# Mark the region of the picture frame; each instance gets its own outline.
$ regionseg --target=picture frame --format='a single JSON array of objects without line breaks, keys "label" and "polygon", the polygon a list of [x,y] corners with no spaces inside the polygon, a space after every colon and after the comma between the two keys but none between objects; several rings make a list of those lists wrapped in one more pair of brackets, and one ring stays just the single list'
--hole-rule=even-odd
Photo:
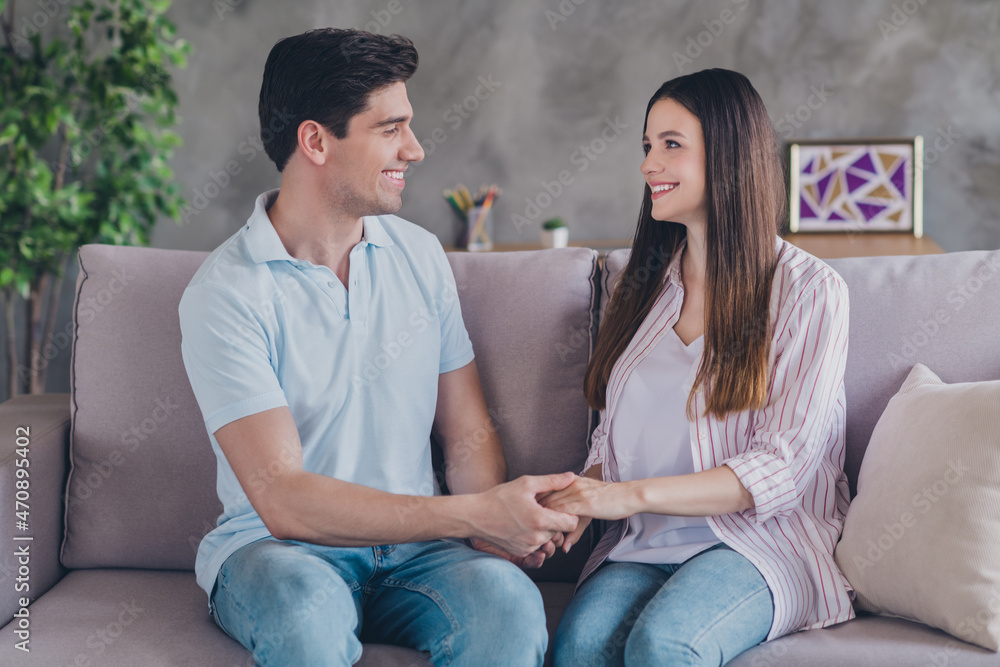
[{"label": "picture frame", "polygon": [[845,232],[896,232],[912,234],[917,238],[923,237],[923,137],[919,135],[912,137],[863,138],[851,139],[793,139],[788,142],[789,168],[789,231],[793,233]]}]

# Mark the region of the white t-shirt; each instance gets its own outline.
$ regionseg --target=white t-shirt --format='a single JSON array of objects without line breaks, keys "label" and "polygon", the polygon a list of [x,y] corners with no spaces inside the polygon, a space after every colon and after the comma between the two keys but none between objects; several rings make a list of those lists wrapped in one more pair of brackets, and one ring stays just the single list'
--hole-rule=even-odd
[{"label": "white t-shirt", "polygon": [[[671,326],[668,331],[633,370],[624,385],[609,435],[614,449],[621,481],[694,473],[689,424],[685,412],[688,393],[684,389],[693,364],[699,357],[703,343],[701,336],[686,347]],[[682,562],[719,542],[704,517],[688,517],[642,513],[629,517],[626,536],[608,556],[611,560],[662,564]]]}]

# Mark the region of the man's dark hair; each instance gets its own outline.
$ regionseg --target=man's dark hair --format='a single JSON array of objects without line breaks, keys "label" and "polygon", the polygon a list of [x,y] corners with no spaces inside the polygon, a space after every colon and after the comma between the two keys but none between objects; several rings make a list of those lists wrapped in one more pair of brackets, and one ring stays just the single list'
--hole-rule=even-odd
[{"label": "man's dark hair", "polygon": [[349,120],[367,108],[369,96],[375,91],[393,83],[409,80],[418,66],[417,52],[411,40],[398,35],[387,36],[356,30],[326,28],[313,30],[278,41],[269,53],[265,66],[259,100],[259,116],[261,127],[261,140],[268,156],[282,172],[297,146],[297,128],[304,120],[314,120],[340,139],[347,137]]}]

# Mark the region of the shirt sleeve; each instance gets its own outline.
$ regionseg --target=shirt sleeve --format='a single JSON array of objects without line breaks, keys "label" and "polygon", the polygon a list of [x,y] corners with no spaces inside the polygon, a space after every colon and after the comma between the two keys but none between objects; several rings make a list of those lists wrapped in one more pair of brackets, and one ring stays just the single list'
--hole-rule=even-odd
[{"label": "shirt sleeve", "polygon": [[252,309],[224,288],[210,284],[200,283],[186,288],[179,306],[179,313],[182,336],[181,351],[190,383],[210,434],[227,424],[243,417],[288,404],[271,362],[269,338],[264,327]]},{"label": "shirt sleeve", "polygon": [[790,336],[776,355],[773,381],[767,405],[755,414],[754,432],[748,450],[722,463],[731,468],[754,499],[755,506],[741,513],[749,522],[762,523],[773,516],[787,513],[800,504],[801,496],[812,480],[828,446],[831,432],[845,426],[832,424],[834,417],[843,420],[843,411],[837,411],[837,401],[842,393],[848,346],[849,303],[847,286],[839,276],[834,275],[827,278],[795,307],[787,323]]},{"label": "shirt sleeve", "polygon": [[441,344],[439,373],[444,373],[464,367],[474,359],[474,351],[463,318],[454,275],[443,249],[438,242],[436,245],[441,278],[438,286],[439,292],[436,299],[441,330]]},{"label": "shirt sleeve", "polygon": [[591,445],[587,459],[580,474],[583,474],[593,466],[598,464],[602,464],[602,476],[604,476],[606,482],[607,467],[604,463],[607,453],[607,442],[605,413],[602,409],[600,422],[591,437]]}]

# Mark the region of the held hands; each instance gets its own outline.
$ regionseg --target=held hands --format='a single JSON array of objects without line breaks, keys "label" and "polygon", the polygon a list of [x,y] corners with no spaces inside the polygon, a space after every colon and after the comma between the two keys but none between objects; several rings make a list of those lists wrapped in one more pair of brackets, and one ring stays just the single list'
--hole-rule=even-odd
[{"label": "held hands", "polygon": [[564,551],[568,553],[573,544],[577,542],[593,518],[610,520],[623,519],[640,511],[636,487],[630,483],[611,483],[579,475],[570,486],[546,494],[539,499],[542,506],[555,511],[577,515],[579,519],[576,529],[566,534],[563,546]]},{"label": "held hands", "polygon": [[574,473],[535,476],[523,476],[513,481],[496,486],[482,494],[485,504],[479,532],[471,539],[475,549],[503,557],[524,568],[538,568],[563,542],[564,534],[571,533],[577,528],[578,520],[576,516],[546,508],[539,504],[538,497],[564,489],[575,481]]}]

